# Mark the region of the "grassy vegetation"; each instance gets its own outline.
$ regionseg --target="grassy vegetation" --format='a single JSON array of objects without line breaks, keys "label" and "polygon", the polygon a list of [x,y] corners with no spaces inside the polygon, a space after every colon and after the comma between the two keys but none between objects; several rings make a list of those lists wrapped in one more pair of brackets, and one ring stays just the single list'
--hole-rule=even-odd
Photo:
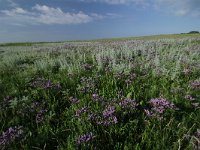
[{"label": "grassy vegetation", "polygon": [[112,150],[129,149],[146,150],[175,149],[200,149],[200,143],[200,41],[200,37],[189,35],[174,35],[173,38],[169,36],[161,37],[114,40],[105,40],[74,42],[52,43],[24,45],[14,46],[9,45],[0,47],[0,149],[57,149],[61,150],[86,149]]},{"label": "grassy vegetation", "polygon": [[194,33],[183,33],[179,34],[167,34],[159,35],[143,36],[136,37],[120,38],[116,38],[104,39],[100,39],[100,41],[107,41],[122,40],[145,40],[160,39],[173,39],[188,38],[199,38],[200,36],[200,34]]}]

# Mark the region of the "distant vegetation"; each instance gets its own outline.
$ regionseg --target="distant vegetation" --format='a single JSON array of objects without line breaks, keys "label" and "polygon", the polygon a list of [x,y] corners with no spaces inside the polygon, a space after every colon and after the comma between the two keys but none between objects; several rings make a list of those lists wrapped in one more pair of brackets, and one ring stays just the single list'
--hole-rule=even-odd
[{"label": "distant vegetation", "polygon": [[[21,43],[4,43],[0,44],[0,47],[15,46],[31,46],[37,44],[45,44],[50,42],[23,42]],[[53,42],[56,43],[62,43],[60,42]]]},{"label": "distant vegetation", "polygon": [[199,34],[199,31],[191,31],[187,34]]},{"label": "distant vegetation", "polygon": [[32,46],[33,43],[2,43],[4,44],[0,44],[0,47],[15,46]]}]

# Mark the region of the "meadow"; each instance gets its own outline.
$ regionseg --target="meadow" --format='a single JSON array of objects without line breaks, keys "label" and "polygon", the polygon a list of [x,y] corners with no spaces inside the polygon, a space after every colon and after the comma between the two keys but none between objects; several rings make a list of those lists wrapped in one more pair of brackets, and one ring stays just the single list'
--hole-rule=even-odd
[{"label": "meadow", "polygon": [[22,43],[0,44],[0,149],[5,150],[29,149],[42,150],[76,150],[74,149],[93,150],[164,150],[168,149],[177,150],[185,149],[187,150],[200,149],[200,35],[176,35],[141,38],[113,39],[86,41],[76,41],[53,43]]}]

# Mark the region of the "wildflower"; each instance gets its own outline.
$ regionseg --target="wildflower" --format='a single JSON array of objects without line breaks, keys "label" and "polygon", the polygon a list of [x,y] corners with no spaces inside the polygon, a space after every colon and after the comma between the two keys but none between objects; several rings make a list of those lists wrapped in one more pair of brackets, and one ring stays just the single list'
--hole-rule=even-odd
[{"label": "wildflower", "polygon": [[8,128],[5,132],[4,131],[0,137],[0,146],[4,146],[7,145],[12,142],[18,139],[22,136],[23,133],[22,126],[17,127],[15,126],[16,127],[12,127]]},{"label": "wildflower", "polygon": [[162,119],[162,116],[161,116],[166,110],[167,109],[177,109],[175,105],[167,100],[162,98],[158,98],[154,99],[151,99],[149,102],[150,105],[151,103],[152,107],[150,110],[146,110],[145,108],[144,112],[148,115],[146,116],[155,117],[161,119]]},{"label": "wildflower", "polygon": [[108,126],[112,124],[117,124],[118,122],[118,120],[116,116],[113,115],[106,118],[103,118],[99,121],[95,122],[99,125],[101,125]]},{"label": "wildflower", "polygon": [[194,101],[196,99],[194,98],[190,95],[186,95],[185,98],[186,99],[190,101]]},{"label": "wildflower", "polygon": [[99,125],[109,126],[109,125],[118,123],[118,120],[116,116],[114,115],[115,111],[116,111],[114,106],[108,105],[102,113],[102,117],[97,118],[96,116],[96,123]]},{"label": "wildflower", "polygon": [[97,94],[92,94],[92,99],[97,102],[103,101],[103,97],[101,97]]},{"label": "wildflower", "polygon": [[169,108],[170,109],[175,109],[176,108],[174,104],[165,99],[161,98],[155,98],[157,99],[152,99],[148,102],[154,107],[159,107],[165,109]]},{"label": "wildflower", "polygon": [[88,120],[93,121],[94,121],[98,120],[98,115],[94,113],[92,113],[88,115]]},{"label": "wildflower", "polygon": [[150,111],[146,109],[144,109],[144,111],[147,115],[148,116],[150,117],[153,116],[153,113]]},{"label": "wildflower", "polygon": [[196,80],[192,82],[191,85],[193,89],[200,88],[200,80]]},{"label": "wildflower", "polygon": [[49,80],[47,80],[45,87],[46,88],[51,88],[53,86],[51,81]]},{"label": "wildflower", "polygon": [[81,115],[82,114],[88,111],[88,107],[85,106],[80,109],[76,111],[75,115],[76,117],[80,117]]},{"label": "wildflower", "polygon": [[123,100],[118,104],[123,108],[126,108],[135,109],[137,105],[137,103],[133,100],[127,98]]},{"label": "wildflower", "polygon": [[103,117],[106,118],[112,116],[115,111],[115,107],[113,106],[109,106],[111,105],[107,106],[107,107],[103,112]]},{"label": "wildflower", "polygon": [[86,143],[93,140],[95,137],[91,131],[90,133],[84,134],[79,136],[76,140],[76,144],[78,145]]}]

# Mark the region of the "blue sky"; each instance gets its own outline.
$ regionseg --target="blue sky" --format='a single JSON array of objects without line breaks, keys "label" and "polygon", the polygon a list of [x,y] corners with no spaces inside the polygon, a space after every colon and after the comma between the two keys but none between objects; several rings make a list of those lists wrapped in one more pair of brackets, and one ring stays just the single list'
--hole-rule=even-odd
[{"label": "blue sky", "polygon": [[151,35],[174,33],[188,32],[192,30],[196,30],[200,31],[200,0],[0,0],[0,42],[11,42],[44,41],[56,41],[73,40],[96,39],[101,38],[124,37]]}]

